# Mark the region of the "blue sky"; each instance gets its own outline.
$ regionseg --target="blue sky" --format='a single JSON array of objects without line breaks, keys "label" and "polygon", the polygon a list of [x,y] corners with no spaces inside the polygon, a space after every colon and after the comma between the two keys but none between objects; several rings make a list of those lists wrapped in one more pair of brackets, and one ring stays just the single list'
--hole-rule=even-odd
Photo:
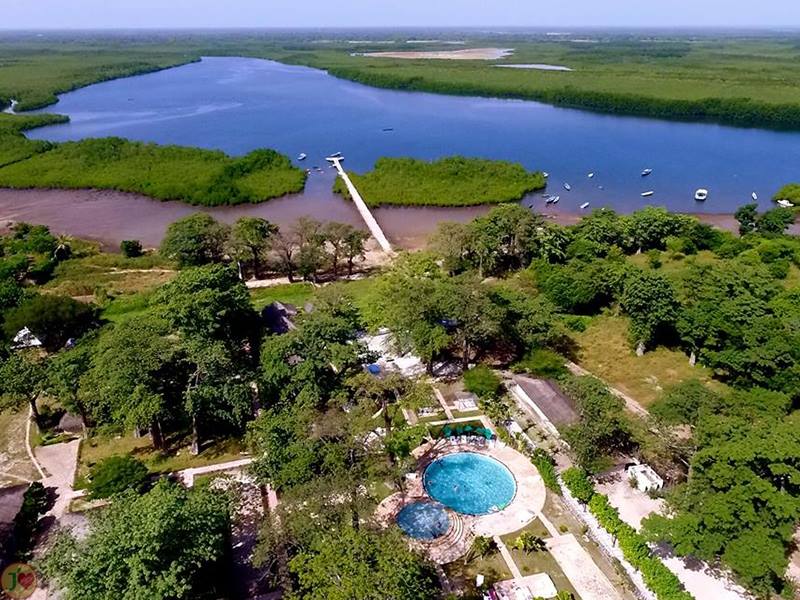
[{"label": "blue sky", "polygon": [[800,26],[800,0],[549,0],[329,0],[0,0],[0,28],[13,29],[48,28],[300,27],[421,26],[526,26],[530,27],[607,26],[697,26],[794,28]]}]

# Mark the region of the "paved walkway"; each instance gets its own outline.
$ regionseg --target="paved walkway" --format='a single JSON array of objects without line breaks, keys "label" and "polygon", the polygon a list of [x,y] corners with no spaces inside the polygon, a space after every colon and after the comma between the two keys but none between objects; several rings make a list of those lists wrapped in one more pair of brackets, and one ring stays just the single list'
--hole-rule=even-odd
[{"label": "paved walkway", "polygon": [[548,549],[581,598],[596,600],[622,600],[622,596],[617,591],[604,574],[594,562],[591,557],[572,534],[568,534],[546,540]]},{"label": "paved walkway", "polygon": [[434,393],[438,401],[442,407],[448,420],[451,421],[454,419],[452,412],[440,390],[434,386]]},{"label": "paved walkway", "polygon": [[77,466],[80,440],[74,440],[69,442],[38,447],[34,451],[36,458],[43,468],[47,475],[41,480],[45,488],[55,488],[56,497],[55,504],[47,514],[52,516],[59,520],[67,510],[72,499],[83,494],[72,490]]},{"label": "paved walkway", "polygon": [[380,226],[372,214],[358,191],[341,165],[342,158],[331,157],[327,159],[334,165],[345,184],[352,199],[357,209],[372,235],[376,240],[385,253],[390,255],[394,254],[392,247],[382,230]]},{"label": "paved walkway", "polygon": [[201,475],[231,470],[243,468],[253,462],[253,458],[243,458],[245,459],[210,465],[202,467],[189,468],[178,472],[178,476],[183,483],[188,487],[192,487],[196,476]]},{"label": "paved walkway", "polygon": [[515,562],[510,552],[500,537],[501,536],[494,535],[493,539],[498,548],[512,575],[513,579],[518,580],[523,578],[522,574]]}]

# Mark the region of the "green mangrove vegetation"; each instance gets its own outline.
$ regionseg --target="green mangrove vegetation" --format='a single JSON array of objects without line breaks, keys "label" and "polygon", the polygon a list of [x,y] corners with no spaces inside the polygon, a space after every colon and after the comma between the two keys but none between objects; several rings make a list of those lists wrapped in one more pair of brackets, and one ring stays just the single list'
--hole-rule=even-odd
[{"label": "green mangrove vegetation", "polygon": [[90,139],[59,144],[29,141],[20,136],[10,138],[14,143],[9,151],[0,150],[0,186],[15,188],[97,188],[139,193],[160,200],[180,200],[191,204],[211,206],[261,201],[303,190],[306,173],[292,165],[288,158],[272,150],[256,150],[243,157],[233,158],[221,152],[195,148],[140,143],[118,138]]},{"label": "green mangrove vegetation", "polygon": [[782,187],[774,196],[774,200],[787,200],[792,201],[795,205],[800,204],[800,183],[791,183]]},{"label": "green mangrove vegetation", "polygon": [[[488,160],[455,156],[430,162],[408,158],[380,158],[372,171],[361,175],[353,173],[348,174],[368,205],[375,206],[383,204],[408,205],[462,206],[498,203],[521,200],[527,193],[545,188],[546,182],[542,172],[528,172],[521,164],[502,161]],[[333,191],[350,197],[341,178],[337,178]]]}]

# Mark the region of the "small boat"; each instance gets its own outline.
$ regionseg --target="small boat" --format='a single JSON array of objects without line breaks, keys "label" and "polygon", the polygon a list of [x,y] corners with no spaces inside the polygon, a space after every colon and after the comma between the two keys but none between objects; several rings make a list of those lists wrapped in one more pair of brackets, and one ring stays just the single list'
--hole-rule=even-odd
[{"label": "small boat", "polygon": [[581,210],[586,209],[589,205],[590,203],[588,202],[586,202],[582,204],[581,203],[580,208]]},{"label": "small boat", "polygon": [[756,192],[754,192],[756,191],[752,192],[751,196],[754,201],[758,201],[758,196]]},{"label": "small boat", "polygon": [[382,131],[385,132],[390,132],[394,131],[394,128],[383,128]]},{"label": "small boat", "polygon": [[709,193],[707,189],[702,188],[697,190],[694,197],[696,201],[705,201],[708,197]]},{"label": "small boat", "polygon": [[594,172],[590,172],[588,175],[588,178],[594,178],[595,174]]},{"label": "small boat", "polygon": [[600,190],[604,190],[604,186],[603,185],[599,185],[598,188]]},{"label": "small boat", "polygon": [[306,159],[308,154],[302,153],[298,155],[297,159],[298,161],[302,161]]},{"label": "small boat", "polygon": [[571,191],[571,185],[568,183],[564,183],[564,189],[568,191]]},{"label": "small boat", "polygon": [[555,204],[559,202],[560,198],[560,196],[555,196],[552,201],[553,204]]},{"label": "small boat", "polygon": [[342,157],[342,153],[340,152],[336,152],[334,153],[329,155],[330,158],[338,158]]},{"label": "small boat", "polygon": [[777,204],[781,207],[786,208],[790,208],[795,207],[793,203],[787,200],[783,199],[777,201]]},{"label": "small boat", "polygon": [[547,172],[543,172],[543,177],[547,178],[549,177],[549,173]]},{"label": "small boat", "polygon": [[649,169],[644,169],[641,174],[642,177],[645,177],[650,175],[653,171],[654,170],[647,168]]},{"label": "small boat", "polygon": [[643,197],[648,197],[654,195],[655,192],[651,190],[641,193],[642,198]]}]

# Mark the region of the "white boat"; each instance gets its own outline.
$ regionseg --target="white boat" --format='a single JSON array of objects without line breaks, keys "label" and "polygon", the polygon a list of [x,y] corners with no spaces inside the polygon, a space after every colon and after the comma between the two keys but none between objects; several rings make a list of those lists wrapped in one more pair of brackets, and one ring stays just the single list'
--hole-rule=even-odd
[{"label": "white boat", "polygon": [[758,196],[756,192],[752,192],[751,196],[754,201],[756,201],[758,200]]},{"label": "white boat", "polygon": [[786,208],[790,208],[795,207],[793,203],[787,200],[783,199],[777,201],[777,204],[781,207]]},{"label": "white boat", "polygon": [[641,193],[642,198],[643,197],[648,197],[654,195],[655,192],[651,190]]},{"label": "white boat", "polygon": [[653,170],[649,168],[648,169],[644,169],[641,174],[643,178],[651,174]]},{"label": "white boat", "polygon": [[336,152],[330,155],[328,155],[332,158],[339,158],[343,155],[342,154],[341,152]]},{"label": "white boat", "polygon": [[585,209],[591,204],[588,202],[586,202],[582,204],[581,203],[580,208],[581,210]]},{"label": "white boat", "polygon": [[547,172],[543,172],[543,177],[547,178],[549,177],[549,173]]},{"label": "white boat", "polygon": [[694,197],[696,201],[705,201],[708,197],[709,193],[707,189],[705,189],[701,188],[701,189],[696,190],[695,195]]},{"label": "white boat", "polygon": [[595,173],[594,172],[590,172],[588,175],[588,179],[589,177],[590,179],[594,177]]},{"label": "white boat", "polygon": [[552,201],[553,204],[555,204],[559,202],[560,198],[560,196],[555,196]]},{"label": "white boat", "polygon": [[564,189],[568,191],[571,191],[571,185],[568,183],[564,183]]},{"label": "white boat", "polygon": [[297,159],[298,161],[302,161],[306,159],[308,154],[302,153],[298,155]]}]

